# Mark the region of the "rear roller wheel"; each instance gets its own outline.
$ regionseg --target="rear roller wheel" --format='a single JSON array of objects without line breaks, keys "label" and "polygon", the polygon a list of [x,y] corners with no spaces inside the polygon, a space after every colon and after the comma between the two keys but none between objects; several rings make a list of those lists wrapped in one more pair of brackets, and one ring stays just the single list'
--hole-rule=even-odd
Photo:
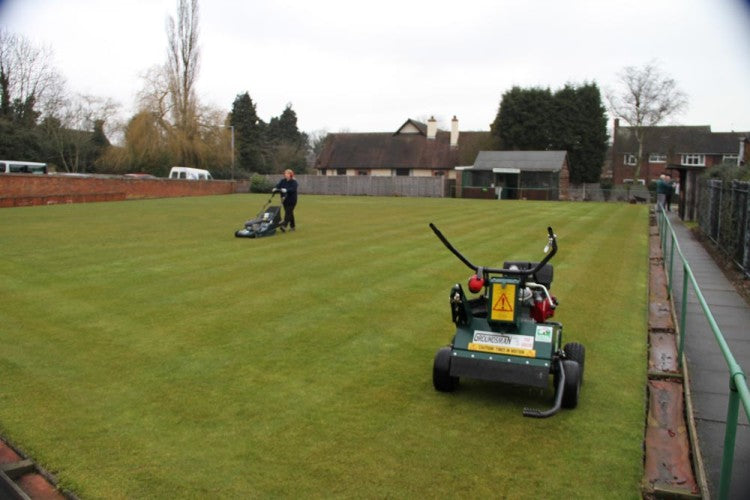
[{"label": "rear roller wheel", "polygon": [[451,348],[446,346],[439,349],[435,356],[433,368],[433,384],[435,389],[442,392],[452,392],[458,386],[459,378],[450,375],[451,353]]},{"label": "rear roller wheel", "polygon": [[585,348],[582,344],[575,342],[565,344],[563,349],[565,354],[566,359],[575,361],[579,364],[580,378],[581,386],[584,382],[584,374],[585,352]]},{"label": "rear roller wheel", "polygon": [[565,380],[563,388],[562,407],[570,409],[576,408],[578,403],[581,382],[580,375],[580,365],[575,361],[567,359],[563,361],[563,368],[565,375]]}]

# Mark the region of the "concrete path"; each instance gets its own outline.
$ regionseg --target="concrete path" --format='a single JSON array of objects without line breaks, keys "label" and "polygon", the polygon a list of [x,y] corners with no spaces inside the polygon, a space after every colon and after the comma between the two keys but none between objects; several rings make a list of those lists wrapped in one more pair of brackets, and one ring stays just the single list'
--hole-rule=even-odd
[{"label": "concrete path", "polygon": [[[729,370],[690,283],[688,283],[688,294],[686,304],[685,352],[700,450],[711,498],[718,498],[721,464],[723,453],[729,390]],[[746,376],[750,381],[750,308],[703,247],[675,214],[671,213],[669,217],[679,245],[698,283],[702,293],[735,359],[741,366]],[[750,499],[750,425],[741,404],[736,441],[730,499]],[[679,323],[682,306],[683,269],[681,260],[675,251],[672,274],[673,296],[676,317]],[[669,240],[664,257],[669,257]]]}]

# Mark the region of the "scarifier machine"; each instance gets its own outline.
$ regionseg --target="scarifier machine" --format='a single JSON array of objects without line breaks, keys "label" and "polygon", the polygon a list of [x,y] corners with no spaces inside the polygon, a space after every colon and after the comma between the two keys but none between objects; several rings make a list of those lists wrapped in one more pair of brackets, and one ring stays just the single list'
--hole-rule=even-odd
[{"label": "scarifier machine", "polygon": [[468,281],[469,292],[477,295],[469,299],[460,284],[454,285],[450,292],[451,317],[457,328],[450,345],[440,348],[435,356],[433,370],[433,385],[437,391],[452,392],[457,386],[461,377],[543,388],[548,388],[551,376],[555,393],[553,406],[546,410],[525,408],[523,414],[529,417],[544,418],[555,414],[562,408],[573,408],[577,407],[584,371],[585,347],[579,343],[562,344],[563,328],[562,323],[550,321],[558,304],[557,299],[549,293],[553,277],[553,267],[548,263],[557,251],[557,240],[552,228],[548,228],[548,243],[545,249],[546,256],[539,262],[506,261],[502,268],[482,267],[474,265],[447,240],[433,223],[430,228],[447,248],[475,273]]}]

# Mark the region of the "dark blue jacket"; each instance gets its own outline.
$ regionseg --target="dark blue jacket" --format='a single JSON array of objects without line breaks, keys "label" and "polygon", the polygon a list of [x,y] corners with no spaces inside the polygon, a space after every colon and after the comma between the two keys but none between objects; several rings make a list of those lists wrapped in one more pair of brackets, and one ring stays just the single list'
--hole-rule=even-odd
[{"label": "dark blue jacket", "polygon": [[298,184],[296,180],[292,178],[293,179],[287,180],[286,178],[282,178],[275,187],[280,190],[281,189],[286,188],[287,191],[285,195],[282,192],[283,205],[296,205],[297,201],[297,192]]}]

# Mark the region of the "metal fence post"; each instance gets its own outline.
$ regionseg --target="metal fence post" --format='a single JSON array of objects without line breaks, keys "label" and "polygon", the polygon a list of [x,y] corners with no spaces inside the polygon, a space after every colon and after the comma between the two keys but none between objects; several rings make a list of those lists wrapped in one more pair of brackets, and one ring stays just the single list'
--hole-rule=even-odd
[{"label": "metal fence post", "polygon": [[726,500],[729,496],[729,491],[731,483],[736,437],[736,432],[738,423],[739,403],[739,396],[736,384],[733,375],[730,379],[730,390],[725,431],[725,436],[720,475],[719,496],[719,500]]},{"label": "metal fence post", "polygon": [[668,281],[668,295],[671,300],[672,297],[672,279],[673,269],[674,255],[675,245],[674,236],[672,236],[670,249],[670,253],[668,273],[669,278]]},{"label": "metal fence post", "polygon": [[720,223],[722,206],[721,199],[722,192],[721,187],[721,181],[712,181],[712,230],[711,234],[714,241],[718,243],[720,232]]},{"label": "metal fence post", "polygon": [[750,274],[750,183],[743,183],[745,187],[745,204],[743,208],[744,212],[744,237],[741,242],[743,246],[742,259],[742,268],[746,275]]},{"label": "metal fence post", "polygon": [[[719,205],[717,227],[717,242],[721,242],[722,238],[722,219],[724,215],[724,208],[725,186],[722,181],[719,190]],[[730,209],[730,218],[731,216],[731,207]],[[731,196],[730,199],[731,202]]]},{"label": "metal fence post", "polygon": [[683,261],[683,277],[682,300],[680,315],[680,335],[678,353],[678,366],[682,367],[682,363],[684,348],[686,329],[687,296],[688,294],[688,267],[687,262]]}]

